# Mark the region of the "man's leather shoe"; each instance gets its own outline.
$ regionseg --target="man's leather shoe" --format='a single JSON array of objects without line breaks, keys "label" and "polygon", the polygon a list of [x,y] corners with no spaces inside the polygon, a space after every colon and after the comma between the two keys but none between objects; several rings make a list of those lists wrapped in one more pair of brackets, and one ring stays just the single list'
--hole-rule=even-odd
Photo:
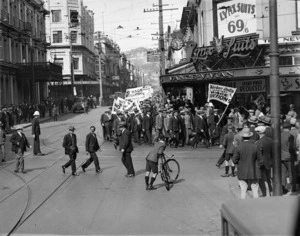
[{"label": "man's leather shoe", "polygon": [[24,174],[28,173],[27,172],[23,170],[24,171],[20,171]]},{"label": "man's leather shoe", "polygon": [[152,185],[150,185],[148,189],[149,190],[156,190],[157,188]]},{"label": "man's leather shoe", "polygon": [[102,169],[100,169],[95,171],[98,173],[102,173],[103,172]]},{"label": "man's leather shoe", "polygon": [[216,165],[219,169],[220,168],[220,164],[217,163]]},{"label": "man's leather shoe", "polygon": [[232,177],[236,177],[236,174],[234,173],[231,174]]},{"label": "man's leather shoe", "polygon": [[18,170],[14,170],[14,172],[18,173],[19,171]]},{"label": "man's leather shoe", "polygon": [[73,176],[78,176],[80,175],[76,172],[72,173]]},{"label": "man's leather shoe", "polygon": [[129,174],[125,175],[125,177],[134,177],[136,175],[132,174]]},{"label": "man's leather shoe", "polygon": [[229,174],[225,174],[221,175],[221,177],[229,177],[231,175]]},{"label": "man's leather shoe", "polygon": [[87,172],[85,170],[85,167],[83,166],[81,166],[83,172]]},{"label": "man's leather shoe", "polygon": [[65,168],[66,167],[62,166],[62,171],[65,175]]}]

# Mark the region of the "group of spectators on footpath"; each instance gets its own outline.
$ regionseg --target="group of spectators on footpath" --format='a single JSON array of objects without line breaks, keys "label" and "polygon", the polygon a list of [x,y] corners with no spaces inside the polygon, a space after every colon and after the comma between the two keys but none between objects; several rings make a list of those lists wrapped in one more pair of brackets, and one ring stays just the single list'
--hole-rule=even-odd
[{"label": "group of spectators on footpath", "polygon": [[[224,150],[216,165],[220,168],[224,162],[226,172],[220,176],[224,177],[237,176],[241,192],[241,198],[246,198],[246,193],[251,187],[254,197],[259,197],[259,188],[263,196],[272,196],[272,171],[274,155],[272,149],[273,137],[270,107],[262,104],[252,105],[247,108],[241,105],[236,107],[231,105],[229,110],[224,115],[222,110],[215,108],[212,102],[205,103],[201,106],[194,107],[193,103],[183,96],[176,98],[169,96],[164,104],[154,99],[144,101],[139,110],[135,108],[134,112],[122,111],[112,114],[112,106],[101,115],[100,122],[105,140],[113,142],[116,149],[121,135],[119,125],[120,123],[125,124],[126,129],[130,131],[133,141],[138,145],[152,145],[157,138],[163,136],[167,146],[177,148],[188,146],[195,149],[198,145],[209,149],[213,146],[218,146]],[[281,115],[282,132],[281,137],[282,190],[284,194],[290,194],[297,189],[299,182],[299,157],[300,136],[299,131],[300,125],[297,115],[295,105],[291,104],[287,113]]]}]

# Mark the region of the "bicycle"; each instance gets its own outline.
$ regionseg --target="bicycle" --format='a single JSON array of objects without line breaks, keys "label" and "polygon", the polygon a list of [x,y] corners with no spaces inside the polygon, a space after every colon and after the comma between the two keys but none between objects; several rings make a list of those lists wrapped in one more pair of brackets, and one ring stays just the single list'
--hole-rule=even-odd
[{"label": "bicycle", "polygon": [[160,154],[159,157],[161,161],[160,162],[160,166],[159,173],[161,174],[161,178],[166,184],[166,188],[169,192],[170,188],[170,183],[171,185],[174,181],[178,179],[180,172],[180,167],[178,161],[173,158],[171,158],[175,156],[173,155],[170,157],[169,157],[165,154]]}]

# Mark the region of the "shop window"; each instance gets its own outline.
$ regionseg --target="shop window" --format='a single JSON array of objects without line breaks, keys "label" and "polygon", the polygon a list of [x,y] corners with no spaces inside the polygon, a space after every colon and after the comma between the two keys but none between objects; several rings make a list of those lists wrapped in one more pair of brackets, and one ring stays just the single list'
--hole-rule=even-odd
[{"label": "shop window", "polygon": [[280,56],[279,59],[279,65],[293,65],[293,60],[292,56]]},{"label": "shop window", "polygon": [[62,31],[53,31],[53,43],[62,43]]},{"label": "shop window", "polygon": [[294,65],[300,65],[300,57],[294,57]]},{"label": "shop window", "polygon": [[52,22],[61,22],[61,10],[53,10],[51,11],[52,13]]}]

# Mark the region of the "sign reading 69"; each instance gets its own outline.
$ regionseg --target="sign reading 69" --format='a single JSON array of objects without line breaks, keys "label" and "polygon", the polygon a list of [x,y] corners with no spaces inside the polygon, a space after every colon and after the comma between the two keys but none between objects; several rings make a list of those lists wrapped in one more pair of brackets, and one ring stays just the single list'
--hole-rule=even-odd
[{"label": "sign reading 69", "polygon": [[233,34],[233,33],[238,32],[245,32],[246,34],[249,33],[249,30],[247,26],[243,20],[239,19],[237,21],[233,21],[233,20],[228,23],[228,31]]},{"label": "sign reading 69", "polygon": [[218,25],[219,35],[224,35],[225,38],[230,37],[253,33],[256,33],[256,16],[255,18],[256,10],[256,0],[234,0],[230,1],[224,2],[218,4]]}]

